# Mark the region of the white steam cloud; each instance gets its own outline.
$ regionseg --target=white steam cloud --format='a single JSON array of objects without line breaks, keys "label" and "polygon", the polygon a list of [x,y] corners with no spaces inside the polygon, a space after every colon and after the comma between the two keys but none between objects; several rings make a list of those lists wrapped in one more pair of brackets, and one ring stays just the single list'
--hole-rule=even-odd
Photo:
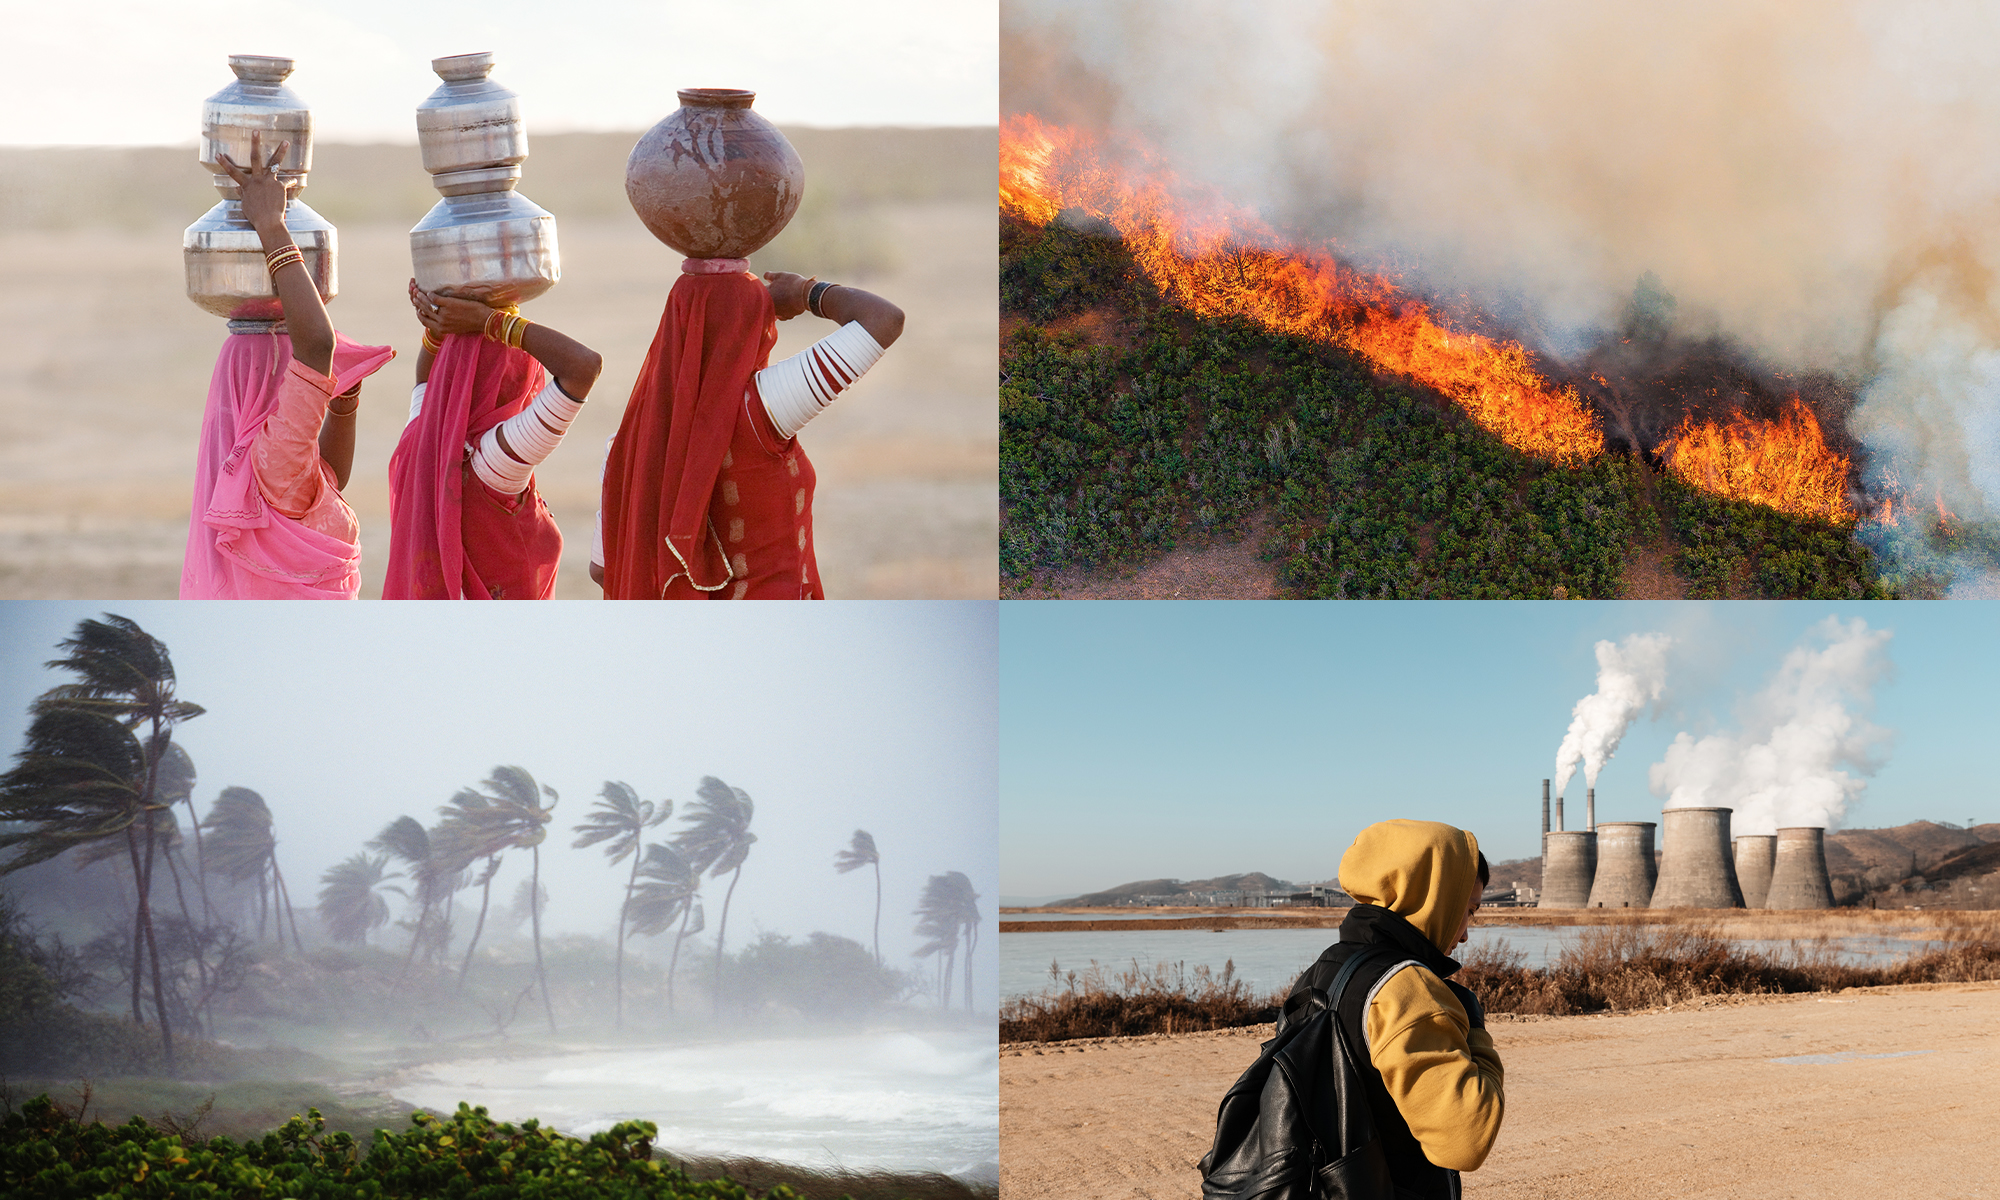
[{"label": "white steam cloud", "polygon": [[1599,641],[1594,648],[1598,665],[1597,690],[1574,705],[1572,722],[1556,754],[1555,791],[1562,796],[1579,763],[1585,767],[1588,786],[1594,786],[1604,766],[1609,762],[1633,721],[1665,693],[1666,655],[1674,639],[1663,633],[1632,634],[1618,643]]},{"label": "white steam cloud", "polygon": [[1778,672],[1744,709],[1738,733],[1717,733],[1698,739],[1682,731],[1649,772],[1650,788],[1668,807],[1733,807],[1733,834],[1770,834],[1780,827],[1817,825],[1837,829],[1885,757],[1894,734],[1866,719],[1873,706],[1872,690],[1892,669],[1887,654],[1891,631],[1870,629],[1860,617],[1846,623],[1830,616],[1789,652]]},{"label": "white steam cloud", "polygon": [[1980,0],[1698,0],[1668,5],[1572,0],[1267,0],[1011,0],[1002,8],[1002,110],[1139,135],[1181,176],[1259,210],[1276,225],[1407,266],[1414,281],[1501,312],[1538,347],[1562,356],[1618,325],[1641,274],[1651,269],[1678,301],[1676,329],[1690,336],[1724,333],[1780,371],[1828,371],[1864,387],[1853,427],[1906,489],[1972,520],[2000,514],[2000,155],[1989,152],[2000,121],[2000,6]]}]

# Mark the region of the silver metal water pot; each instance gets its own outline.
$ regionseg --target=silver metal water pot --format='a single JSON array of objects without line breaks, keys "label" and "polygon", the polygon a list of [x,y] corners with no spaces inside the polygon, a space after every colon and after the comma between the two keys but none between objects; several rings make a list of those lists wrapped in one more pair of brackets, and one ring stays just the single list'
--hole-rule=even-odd
[{"label": "silver metal water pot", "polygon": [[554,216],[515,191],[529,148],[516,94],[488,78],[494,61],[490,52],[437,58],[431,66],[444,82],[416,111],[422,163],[443,198],[410,232],[413,272],[419,286],[427,290],[447,288],[497,304],[526,302],[543,294],[561,278]]},{"label": "silver metal water pot", "polygon": [[[217,155],[224,153],[241,166],[251,161],[251,133],[258,132],[266,156],[284,141],[292,144],[273,170],[303,191],[311,162],[311,115],[303,101],[282,83],[293,70],[293,59],[235,54],[228,61],[238,80],[204,101],[199,160],[211,173],[223,200],[183,232],[183,253],[187,296],[205,311],[230,319],[231,332],[255,332],[282,326],[283,310],[265,265],[260,238],[241,214],[240,191],[220,167]],[[286,209],[285,224],[302,253],[323,303],[337,295],[336,228],[294,195]]]}]

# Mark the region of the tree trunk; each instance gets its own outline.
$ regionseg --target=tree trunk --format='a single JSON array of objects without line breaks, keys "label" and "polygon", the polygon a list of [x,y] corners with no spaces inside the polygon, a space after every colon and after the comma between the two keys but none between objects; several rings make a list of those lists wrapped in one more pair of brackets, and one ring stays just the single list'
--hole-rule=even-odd
[{"label": "tree trunk", "polygon": [[674,996],[674,983],[678,957],[682,944],[687,936],[686,928],[691,919],[694,901],[691,895],[685,903],[681,927],[677,934],[673,952],[670,961],[667,995],[669,1015],[675,1012]]},{"label": "tree trunk", "polygon": [[134,883],[134,924],[132,932],[131,995],[131,1011],[135,1024],[144,1025],[141,993],[143,973],[143,932],[145,907],[139,886],[142,873],[137,852],[136,835],[133,827],[128,825],[126,829],[130,862]]},{"label": "tree trunk", "polygon": [[964,969],[964,999],[967,1013],[974,1012],[972,989],[973,969],[973,950],[976,943],[976,928],[969,921],[966,926],[966,941]]},{"label": "tree trunk", "polygon": [[[272,851],[271,865],[277,894],[282,900],[285,915],[289,918],[295,947],[302,956],[303,946],[297,929],[295,912],[275,859],[275,850]],[[278,929],[280,949],[282,954],[283,932],[283,924]]]},{"label": "tree trunk", "polygon": [[175,1068],[175,1059],[170,1024],[166,1011],[162,973],[155,934],[152,923],[149,898],[152,868],[157,835],[154,819],[153,799],[157,774],[157,764],[161,751],[157,720],[154,721],[154,733],[147,746],[147,777],[141,801],[144,807],[146,848],[144,873],[139,881],[140,917],[148,948],[153,979],[155,1006],[160,1023],[165,1064],[170,1072]]},{"label": "tree trunk", "polygon": [[490,858],[482,885],[482,904],[462,967],[455,995],[461,995],[478,940],[483,930],[483,923],[486,918],[490,901],[490,887],[494,876],[497,872],[497,861]]},{"label": "tree trunk", "polygon": [[732,875],[732,882],[725,896],[725,902],[721,922],[718,929],[718,942],[715,977],[714,998],[714,1013],[719,1018],[720,1002],[722,991],[722,968],[724,945],[730,900],[733,896],[733,890],[740,878],[741,864]]},{"label": "tree trunk", "polygon": [[[166,858],[175,887],[178,903],[189,928],[190,948],[195,958],[204,999],[210,994],[209,977],[206,968],[200,933],[192,919],[178,870],[173,861],[173,855],[170,851]],[[195,1015],[198,1021],[203,1021],[202,1008],[206,1006],[205,1003],[196,1007]],[[198,1028],[197,1033],[206,1033],[206,1029]]]},{"label": "tree trunk", "polygon": [[629,905],[636,882],[636,875],[640,859],[635,835],[632,869],[624,902],[621,907],[617,941],[615,977],[615,1028],[622,1029],[622,959]]},{"label": "tree trunk", "polygon": [[881,881],[878,857],[874,863],[874,867],[876,879],[876,903],[873,946],[876,965],[879,969],[882,964],[879,947],[879,928],[881,904]]},{"label": "tree trunk", "polygon": [[202,845],[199,820],[194,807],[191,788],[186,801],[189,811],[197,853],[196,871],[198,887],[204,910],[204,925],[213,924],[215,920],[213,908],[206,886],[205,852]]},{"label": "tree trunk", "polygon": [[529,895],[536,961],[537,976],[540,986],[550,1033],[555,1035],[556,1029],[548,991],[540,944],[539,899],[539,845],[531,847],[532,863],[531,887]]}]

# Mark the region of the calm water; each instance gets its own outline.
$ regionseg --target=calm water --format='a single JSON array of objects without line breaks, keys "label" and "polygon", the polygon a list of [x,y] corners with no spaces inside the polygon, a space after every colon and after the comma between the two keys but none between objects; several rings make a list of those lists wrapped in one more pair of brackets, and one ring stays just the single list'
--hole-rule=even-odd
[{"label": "calm water", "polygon": [[[1056,961],[1064,974],[1083,971],[1094,961],[1114,972],[1136,964],[1149,970],[1155,963],[1205,965],[1217,973],[1230,961],[1255,995],[1286,987],[1338,936],[1336,928],[1301,930],[1234,930],[1220,933],[1188,929],[1001,934],[1000,941],[1000,990],[1003,998],[1037,994],[1051,987],[1050,964]],[[1475,947],[1505,941],[1509,948],[1523,953],[1525,966],[1546,967],[1581,936],[1581,929],[1513,926],[1484,926],[1473,929],[1471,941],[1460,949],[1459,958]],[[1933,943],[1888,936],[1854,936],[1831,940],[1840,960],[1854,964],[1885,963],[1932,947]],[[1744,946],[1781,953],[1788,942],[1744,939]]]},{"label": "calm water", "polygon": [[651,1120],[659,1126],[658,1144],[667,1151],[699,1156],[741,1155],[820,1168],[934,1171],[988,1179],[997,1177],[998,1139],[996,1037],[991,1033],[882,1033],[575,1053],[536,1058],[438,1063],[412,1069],[392,1091],[399,1100],[448,1111],[461,1102],[486,1106],[497,1120],[520,1121],[532,1116],[565,1132],[586,1136],[624,1120]]}]

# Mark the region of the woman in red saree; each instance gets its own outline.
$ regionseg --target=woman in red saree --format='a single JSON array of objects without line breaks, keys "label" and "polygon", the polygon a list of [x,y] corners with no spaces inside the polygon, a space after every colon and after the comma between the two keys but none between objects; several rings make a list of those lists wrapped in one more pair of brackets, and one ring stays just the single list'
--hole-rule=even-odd
[{"label": "woman in red saree", "polygon": [[[796,437],[800,428],[873,364],[902,331],[902,310],[873,293],[784,273],[767,273],[760,283],[742,259],[689,259],[684,264],[606,460],[601,513],[601,557],[594,556],[592,573],[611,599],[820,599],[824,596],[813,551],[811,507],[815,473]],[[781,364],[769,364],[778,321],[809,311],[839,325],[833,334]]]},{"label": "woman in red saree", "polygon": [[535,486],[532,473],[560,441],[602,368],[600,355],[567,336],[471,297],[421,291],[411,280],[410,298],[427,333],[417,364],[411,416],[390,463],[392,536],[384,599],[548,599],[553,593],[563,539]]},{"label": "woman in red saree", "polygon": [[270,170],[290,146],[285,142],[265,161],[260,134],[253,133],[251,163],[241,168],[224,154],[219,161],[241,190],[243,214],[259,235],[285,316],[286,334],[231,334],[218,357],[205,408],[180,596],[184,599],[354,599],[360,589],[358,523],[341,494],[350,473],[361,381],[394,357],[390,348],[358,345],[337,334],[283,220],[288,189]]}]

